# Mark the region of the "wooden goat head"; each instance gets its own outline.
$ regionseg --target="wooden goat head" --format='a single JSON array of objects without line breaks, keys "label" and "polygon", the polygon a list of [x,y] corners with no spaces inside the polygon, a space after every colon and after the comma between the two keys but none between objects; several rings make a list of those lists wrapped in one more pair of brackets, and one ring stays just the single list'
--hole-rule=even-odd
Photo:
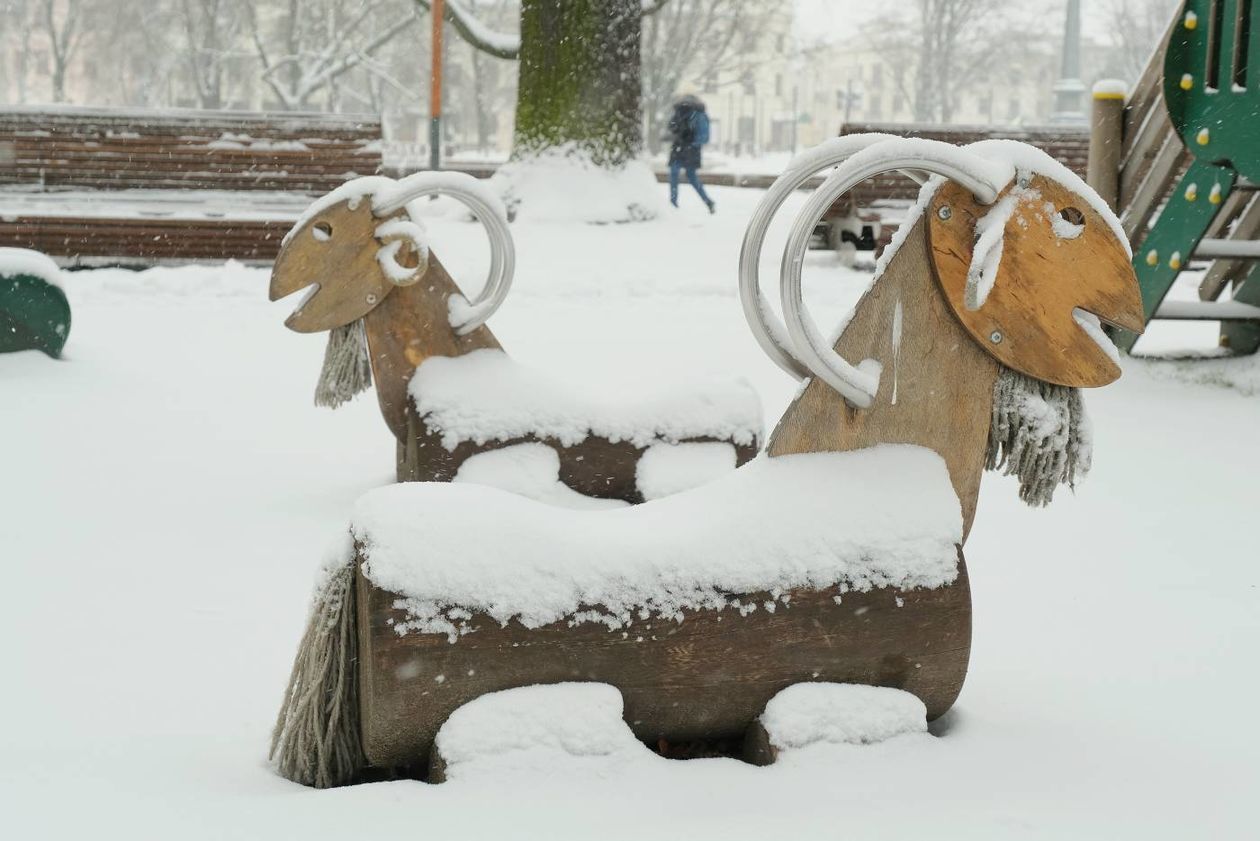
[{"label": "wooden goat head", "polygon": [[[934,141],[853,135],[826,144],[776,181],[755,213],[741,257],[740,286],[745,312],[758,340],[774,361],[808,383],[781,419],[767,446],[769,454],[851,450],[888,443],[913,444],[933,449],[946,461],[962,507],[965,530],[973,518],[981,475],[989,459],[995,389],[1005,368],[1055,386],[1102,386],[1120,375],[1096,319],[1127,328],[1142,328],[1141,300],[1122,235],[1084,184],[1038,150],[1019,144],[988,144],[962,149]],[[867,179],[892,170],[905,172],[926,185],[918,203],[881,257],[876,279],[837,338],[826,339],[804,310],[801,282],[804,253],[815,224],[838,197]],[[779,322],[759,290],[757,264],[769,220],[788,197],[820,169],[839,165],[807,201],[792,228],[780,268],[784,322]]]},{"label": "wooden goat head", "polygon": [[287,327],[299,332],[321,332],[351,324],[376,309],[395,288],[415,286],[430,268],[431,258],[424,229],[412,219],[407,205],[424,196],[447,195],[465,204],[487,230],[491,248],[490,274],[479,296],[470,304],[454,288],[437,290],[449,298],[449,324],[458,335],[466,335],[481,326],[506,299],[514,269],[514,247],[502,203],[474,179],[464,174],[421,172],[397,181],[382,177],[356,178],[314,203],[288,235],[273,267],[269,298],[274,301],[310,286],[316,286],[286,321]]},{"label": "wooden goat head", "polygon": [[429,254],[422,230],[403,210],[384,220],[375,214],[370,199],[354,197],[325,206],[308,216],[288,235],[273,268],[269,294],[273,301],[311,286],[315,287],[285,322],[290,329],[303,333],[327,331],[359,320],[381,304],[394,288],[416,282],[428,269]]},{"label": "wooden goat head", "polygon": [[1121,370],[1105,347],[1090,314],[1107,324],[1140,333],[1144,326],[1142,303],[1134,271],[1120,235],[1082,196],[1045,176],[1035,175],[1008,186],[993,205],[983,205],[965,188],[953,181],[940,186],[924,212],[935,277],[953,313],[974,341],[1002,364],[1041,381],[1072,387],[1098,387],[1118,379]]}]

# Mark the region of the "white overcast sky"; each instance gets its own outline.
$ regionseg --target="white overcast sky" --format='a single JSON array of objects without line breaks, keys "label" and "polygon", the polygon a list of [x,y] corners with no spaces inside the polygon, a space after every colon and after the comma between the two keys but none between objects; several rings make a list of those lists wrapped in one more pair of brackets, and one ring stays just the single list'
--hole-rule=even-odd
[{"label": "white overcast sky", "polygon": [[[794,0],[797,14],[796,26],[799,33],[811,39],[823,36],[828,40],[842,39],[855,33],[859,21],[864,23],[877,15],[879,9],[911,5],[914,0],[884,0],[877,2],[870,0]],[[1037,5],[1045,12],[1037,18],[1046,29],[1048,36],[1061,37],[1067,0],[1045,0]],[[1083,27],[1088,35],[1101,29],[1102,12],[1100,0],[1086,0],[1082,3]]]}]

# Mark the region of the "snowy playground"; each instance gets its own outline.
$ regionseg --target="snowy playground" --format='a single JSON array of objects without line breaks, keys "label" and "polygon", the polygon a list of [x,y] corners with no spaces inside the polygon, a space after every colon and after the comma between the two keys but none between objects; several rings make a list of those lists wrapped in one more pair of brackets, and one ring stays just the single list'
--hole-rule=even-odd
[{"label": "snowy playground", "polygon": [[[266,746],[320,559],[342,532],[355,498],[392,481],[394,448],[370,393],[333,413],[309,405],[324,341],[282,329],[294,300],[267,303],[268,270],[229,264],[64,273],[75,327],[60,362],[34,351],[0,356],[6,398],[0,546],[8,568],[9,608],[2,622],[10,670],[0,741],[0,800],[14,837],[339,838],[367,833],[452,838],[1166,838],[1247,836],[1260,744],[1248,712],[1260,685],[1250,664],[1260,636],[1260,603],[1251,532],[1260,453],[1245,444],[1260,421],[1260,367],[1254,358],[1177,364],[1126,358],[1118,384],[1086,393],[1097,445],[1092,474],[1044,510],[1021,505],[1011,479],[987,474],[968,548],[975,613],[970,671],[957,705],[925,733],[914,728],[875,745],[817,742],[792,750],[764,769],[729,758],[670,761],[616,735],[616,699],[600,696],[562,740],[519,719],[500,738],[483,720],[483,755],[439,787],[407,779],[318,792],[280,779],[266,762]],[[744,226],[763,191],[716,187],[717,217],[694,201],[677,216],[631,226],[517,223],[517,284],[493,324],[515,359],[573,381],[612,382],[629,394],[694,377],[747,378],[760,396],[767,426],[781,414],[797,386],[765,358],[748,332],[735,293],[736,262]],[[451,275],[474,287],[486,269],[485,235],[442,200],[423,219]],[[870,268],[844,269],[830,252],[811,252],[805,271],[807,297],[823,325],[846,311],[870,282]],[[1147,352],[1212,346],[1216,331],[1208,324],[1162,323],[1142,341]],[[776,229],[766,250],[767,272],[783,236]],[[544,713],[573,698],[534,698]]]},{"label": "snowy playground", "polygon": [[821,841],[867,839],[1174,841],[1253,838],[1260,769],[1256,502],[1260,495],[1260,0],[926,0],[873,6],[860,0],[218,0],[0,0],[0,561],[7,572],[1,633],[8,669],[0,710],[0,833],[12,839],[468,839],[472,841]]}]

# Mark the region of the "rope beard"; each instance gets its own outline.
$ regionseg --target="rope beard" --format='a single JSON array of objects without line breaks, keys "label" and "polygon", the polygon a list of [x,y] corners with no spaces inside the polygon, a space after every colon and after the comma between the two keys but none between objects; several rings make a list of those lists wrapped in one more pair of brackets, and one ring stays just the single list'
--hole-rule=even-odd
[{"label": "rope beard", "polygon": [[272,735],[270,757],[280,775],[302,785],[325,788],[355,783],[367,765],[360,734],[357,664],[356,598],[353,562],[330,572],[319,587]]},{"label": "rope beard", "polygon": [[1049,504],[1057,487],[1064,484],[1073,489],[1078,475],[1083,478],[1089,471],[1092,459],[1092,430],[1079,389],[1046,383],[1004,367],[994,386],[992,415],[985,469],[1002,471],[1019,479],[1021,500],[1032,506],[1043,506]]},{"label": "rope beard", "polygon": [[322,368],[316,388],[314,400],[316,405],[335,409],[371,386],[371,368],[363,320],[359,319],[330,331]]}]

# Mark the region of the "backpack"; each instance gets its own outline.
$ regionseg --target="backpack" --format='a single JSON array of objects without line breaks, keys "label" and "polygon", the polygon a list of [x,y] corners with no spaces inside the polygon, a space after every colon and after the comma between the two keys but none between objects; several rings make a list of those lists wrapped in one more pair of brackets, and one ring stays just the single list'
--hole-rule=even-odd
[{"label": "backpack", "polygon": [[693,145],[695,138],[695,122],[694,118],[697,112],[689,106],[681,105],[675,107],[674,112],[669,122],[668,127],[675,144],[684,147]]},{"label": "backpack", "polygon": [[692,143],[697,146],[702,146],[708,144],[710,139],[710,124],[706,112],[702,110],[698,110],[693,112],[691,120],[693,138]]}]

